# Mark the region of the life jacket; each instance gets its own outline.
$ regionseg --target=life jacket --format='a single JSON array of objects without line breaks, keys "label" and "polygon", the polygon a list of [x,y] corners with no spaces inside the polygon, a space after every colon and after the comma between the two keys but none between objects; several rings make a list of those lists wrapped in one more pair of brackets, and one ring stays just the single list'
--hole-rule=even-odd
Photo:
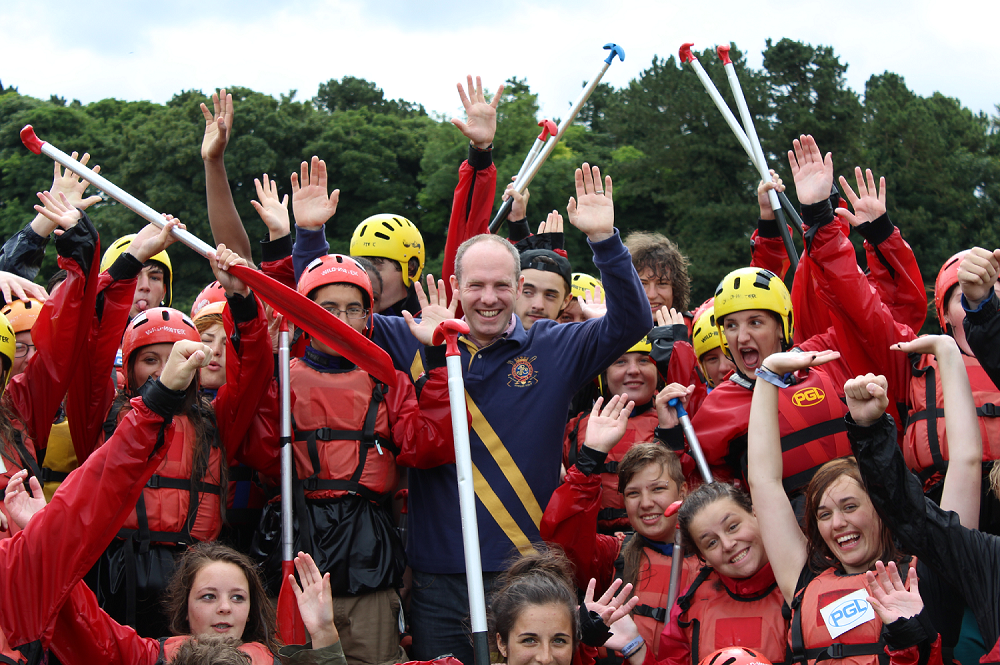
[{"label": "life jacket", "polygon": [[292,396],[292,414],[294,426],[293,450],[299,484],[309,500],[334,499],[353,493],[379,504],[383,504],[397,485],[396,448],[391,441],[387,406],[383,401],[388,388],[361,370],[320,372],[296,358],[291,364],[289,377]]},{"label": "life jacket", "polygon": [[[926,478],[937,472],[945,472],[948,452],[940,375],[936,359],[932,354],[911,356],[912,374],[909,389],[909,402],[911,410],[907,417],[903,449],[905,459],[908,467]],[[983,462],[1000,459],[1000,392],[975,357],[962,354],[977,410],[983,448]],[[928,404],[934,404],[936,408],[928,410]]]},{"label": "life jacket", "polygon": [[689,639],[692,665],[697,665],[704,656],[720,648],[739,646],[755,649],[776,665],[788,662],[787,635],[790,615],[769,563],[747,580],[734,580],[721,576],[710,566],[702,567],[688,589],[677,601],[681,611],[677,621]]},{"label": "life jacket", "polygon": [[[238,650],[250,656],[252,665],[280,665],[280,660],[266,646],[256,642],[239,644]],[[160,639],[160,653],[155,665],[165,665],[172,662],[180,648],[192,636],[173,636]]]},{"label": "life jacket", "polygon": [[828,568],[810,581],[805,587],[797,592],[792,605],[793,618],[789,633],[793,662],[798,663],[816,663],[826,660],[835,659],[846,665],[888,665],[888,656],[884,653],[885,643],[881,638],[882,624],[876,613],[873,619],[852,628],[833,639],[820,611],[844,596],[865,588],[865,574],[847,575],[840,574],[833,568]]},{"label": "life jacket", "polygon": [[[617,530],[630,531],[631,527],[624,506],[623,498],[618,489],[618,467],[621,460],[632,446],[637,443],[653,441],[653,432],[659,423],[655,408],[648,409],[628,419],[625,433],[622,438],[608,454],[601,473],[601,508],[598,514],[598,526],[600,531],[606,533],[613,532]],[[586,443],[585,434],[589,417],[589,413],[580,416],[570,423],[566,440],[568,451],[566,458],[566,468],[574,464],[578,458],[580,447]]]},{"label": "life jacket", "polygon": [[[787,495],[796,495],[806,486],[820,466],[831,460],[853,454],[843,418],[848,412],[846,405],[839,397],[839,391],[828,373],[816,368],[812,368],[808,371],[795,374],[797,382],[779,390],[778,406],[783,468],[783,486]],[[752,390],[752,385],[735,372],[729,376],[731,380]],[[745,456],[742,461],[745,474]]]},{"label": "life jacket", "polygon": [[[663,630],[665,622],[669,619],[671,608],[667,607],[672,566],[672,556],[663,554],[647,545],[643,550],[643,555],[634,593],[640,599],[633,611],[633,619],[640,634],[656,655],[660,649],[659,637]],[[696,557],[687,557],[682,560],[683,566],[677,590],[678,597],[696,573],[698,565]],[[625,547],[636,535],[634,532],[622,537],[622,545],[615,563],[617,577],[624,580],[624,555]]]},{"label": "life jacket", "polygon": [[41,479],[46,500],[50,501],[59,485],[68,477],[69,473],[78,467],[78,463],[70,432],[69,425],[62,410],[51,428],[44,458],[41,467]]},{"label": "life jacket", "polygon": [[0,631],[0,664],[5,665],[19,665],[26,662],[19,651],[11,648],[4,634]]},{"label": "life jacket", "polygon": [[[173,427],[167,431],[166,455],[154,474],[147,482],[135,508],[119,532],[119,537],[138,540],[146,549],[150,543],[190,544],[196,541],[211,541],[217,538],[222,528],[221,483],[222,467],[226,460],[213,423],[206,417],[207,436],[202,445],[208,446],[206,470],[201,480],[191,481],[195,457],[196,431],[187,416],[180,415],[173,418]],[[125,413],[112,411],[105,425],[105,440],[109,439],[114,430],[108,423],[116,423]]]}]

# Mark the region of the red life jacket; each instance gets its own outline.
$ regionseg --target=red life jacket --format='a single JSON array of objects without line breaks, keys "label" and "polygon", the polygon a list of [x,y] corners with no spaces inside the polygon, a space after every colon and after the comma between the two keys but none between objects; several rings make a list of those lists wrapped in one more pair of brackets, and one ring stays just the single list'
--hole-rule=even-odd
[{"label": "red life jacket", "polygon": [[[671,613],[667,605],[672,567],[672,557],[661,553],[649,547],[644,547],[636,583],[637,589],[634,593],[639,597],[639,604],[633,609],[633,619],[640,635],[656,656],[660,648],[659,637]],[[678,595],[696,575],[698,564],[696,557],[685,557],[683,561],[683,567],[678,585]],[[616,577],[624,579],[624,548],[637,534],[630,533],[622,538],[622,545],[615,563]]]},{"label": "red life jacket", "polygon": [[[626,430],[622,438],[608,454],[601,476],[601,509],[598,514],[599,529],[605,532],[611,532],[617,530],[632,531],[624,505],[623,497],[618,490],[618,465],[630,448],[637,443],[653,441],[653,430],[658,426],[658,418],[654,407],[628,419]],[[567,469],[575,463],[581,446],[586,443],[586,431],[589,420],[589,413],[574,418],[567,426],[564,454],[564,462]]]},{"label": "red life jacket", "polygon": [[[280,665],[280,660],[264,645],[254,642],[241,644],[237,649],[250,656],[253,665]],[[155,665],[163,665],[172,662],[180,647],[192,636],[174,636],[160,639],[160,653]]]},{"label": "red life jacket", "polygon": [[755,649],[776,665],[788,660],[787,645],[788,618],[782,594],[776,582],[771,568],[768,564],[747,580],[733,580],[720,575],[708,566],[702,568],[685,594],[677,600],[682,613],[676,619],[690,642],[692,664],[697,665],[703,657],[720,648],[739,646]]},{"label": "red life jacket", "polygon": [[885,643],[881,638],[882,625],[876,613],[874,618],[843,633],[834,642],[819,610],[853,592],[864,588],[865,574],[848,575],[838,574],[834,568],[829,568],[814,578],[802,589],[797,592],[792,606],[793,616],[789,636],[793,659],[800,663],[816,663],[823,660],[835,659],[846,665],[875,665],[888,659],[884,651]]},{"label": "red life jacket", "polygon": [[319,372],[297,359],[291,363],[290,376],[294,438],[293,448],[298,477],[308,499],[326,499],[342,497],[349,493],[357,494],[377,503],[382,503],[397,485],[396,448],[391,441],[387,407],[384,401],[386,386],[375,382],[371,376],[359,369],[337,372]]},{"label": "red life jacket", "polygon": [[[912,376],[909,387],[909,403],[911,410],[906,421],[903,450],[907,466],[916,471],[927,471],[926,475],[945,470],[948,453],[940,376],[935,356],[928,354],[912,357]],[[1000,459],[1000,393],[975,357],[962,354],[977,410],[983,447],[983,461]],[[934,404],[937,408],[927,409],[928,404]]]},{"label": "red life jacket", "polygon": [[221,475],[225,457],[212,426],[204,444],[208,449],[206,469],[200,481],[192,483],[191,478],[194,467],[195,447],[198,443],[194,428],[187,416],[175,416],[166,441],[167,453],[156,472],[147,483],[134,510],[119,533],[120,537],[136,536],[140,542],[169,543],[173,544],[215,540],[222,529],[221,500]]},{"label": "red life jacket", "polygon": [[[852,454],[844,417],[848,411],[831,376],[821,368],[811,368],[795,375],[798,382],[779,390],[779,416],[783,469],[783,485],[787,494],[794,495],[802,490],[822,464],[834,459]],[[692,422],[701,439],[702,446],[714,473],[718,471],[717,480],[728,480],[735,473],[742,473],[745,478],[747,430],[754,383],[734,371],[718,388],[714,389]]]},{"label": "red life jacket", "polygon": [[839,396],[839,391],[828,373],[814,367],[795,385],[779,390],[779,410],[783,471],[783,485],[787,493],[792,493],[805,487],[818,468],[828,461],[852,454],[844,419],[849,410]]}]

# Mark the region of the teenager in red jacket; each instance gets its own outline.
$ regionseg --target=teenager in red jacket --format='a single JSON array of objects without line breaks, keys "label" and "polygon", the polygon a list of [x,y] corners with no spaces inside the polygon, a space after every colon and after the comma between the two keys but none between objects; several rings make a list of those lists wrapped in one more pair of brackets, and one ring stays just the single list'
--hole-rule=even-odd
[{"label": "teenager in red jacket", "polygon": [[[135,626],[140,633],[152,637],[167,632],[155,606],[174,568],[175,556],[193,542],[215,540],[221,531],[226,503],[228,462],[244,439],[274,369],[263,308],[246,286],[228,273],[228,266],[246,263],[221,245],[212,265],[229,296],[225,327],[233,331],[227,339],[227,381],[211,403],[199,395],[197,384],[192,385],[186,406],[168,446],[167,457],[143,494],[134,514],[88,578],[105,608],[117,620]],[[88,413],[90,420],[104,420],[104,435],[108,437],[126,411],[129,397],[140,393],[148,379],[160,373],[172,343],[182,339],[201,341],[193,322],[181,312],[167,308],[155,308],[141,313],[128,323],[122,343],[126,387],[107,411]],[[132,299],[127,290],[112,285],[104,291],[106,311],[121,313]],[[116,323],[115,316],[96,322],[90,339],[110,343],[116,336],[106,328]],[[88,369],[94,376],[110,374],[110,367],[99,368],[94,365],[109,358],[96,351]]]},{"label": "teenager in red jacket", "polygon": [[[17,646],[29,645],[27,653],[36,654],[50,646],[63,663],[154,663],[172,659],[190,634],[200,638],[232,635],[253,663],[270,665],[276,661],[274,611],[249,559],[218,544],[198,545],[185,556],[171,587],[169,614],[175,638],[141,639],[133,630],[115,623],[98,606],[92,592],[79,581],[94,555],[115,533],[167,451],[162,444],[176,425],[171,419],[184,409],[185,387],[192,383],[198,368],[210,361],[211,351],[202,344],[187,340],[174,344],[160,378],[149,383],[141,398],[136,398],[115,436],[97,451],[67,482],[48,509],[33,517],[46,504],[35,481],[30,495],[23,487],[23,473],[4,499],[25,531],[0,550],[4,567],[3,608],[17,604],[18,612],[0,611],[0,625]],[[316,648],[337,649],[328,578],[321,577],[309,557],[301,555],[295,562],[303,585],[294,585],[302,618]],[[21,586],[31,584],[30,593],[21,598],[9,595],[27,591]],[[47,534],[60,533],[54,543]]]},{"label": "teenager in red jacket", "polygon": [[[294,492],[297,548],[312,552],[321,570],[332,573],[332,587],[338,609],[338,625],[348,663],[388,663],[399,657],[399,593],[407,558],[391,517],[391,500],[399,479],[399,466],[432,467],[455,460],[444,369],[436,370],[437,379],[423,383],[419,399],[408,375],[397,371],[392,386],[381,383],[315,339],[310,339],[302,358],[291,361],[290,382],[296,474]],[[298,290],[362,334],[369,334],[373,320],[371,283],[365,270],[351,257],[330,254],[309,264],[299,281]],[[245,458],[277,486],[280,476],[278,431],[273,427],[257,449]],[[267,543],[259,542],[274,590],[280,585],[280,552],[276,538]],[[273,496],[261,524],[271,525],[280,523],[280,496]],[[265,416],[276,411],[277,382],[273,382],[264,410]]]},{"label": "teenager in red jacket", "polygon": [[[21,368],[21,372],[6,382],[18,357],[18,342],[28,353],[23,332],[21,340],[16,340],[14,331],[6,320],[0,331],[0,342],[3,346],[4,406],[13,416],[5,419],[1,454],[3,469],[0,473],[0,487],[4,487],[13,474],[25,468],[33,475],[41,475],[36,460],[44,448],[68,385],[82,355],[82,348],[96,297],[98,244],[98,234],[91,221],[80,210],[69,207],[64,195],[57,200],[46,192],[38,196],[44,205],[34,206],[39,213],[65,230],[56,240],[60,267],[67,271],[67,278],[46,302],[27,336],[36,351]],[[2,535],[6,537],[18,529],[13,523]]]},{"label": "teenager in red jacket", "polygon": [[[577,585],[584,589],[590,578],[595,578],[599,589],[607,589],[616,576],[633,585],[640,602],[634,611],[640,636],[657,651],[659,633],[670,614],[666,605],[671,571],[675,517],[665,517],[664,512],[671,503],[684,497],[688,489],[680,462],[675,454],[659,443],[640,443],[632,446],[618,465],[618,487],[634,535],[600,535],[597,531],[597,518],[601,505],[602,484],[599,472],[608,454],[627,431],[629,414],[634,407],[626,395],[614,395],[602,411],[600,399],[588,418],[587,445],[582,447],[576,463],[568,469],[565,481],[551,497],[542,518],[540,532],[543,539],[561,546],[574,565]],[[687,559],[682,573],[680,588],[686,587],[695,573],[695,560]],[[670,390],[683,394],[684,387],[674,385]]]}]

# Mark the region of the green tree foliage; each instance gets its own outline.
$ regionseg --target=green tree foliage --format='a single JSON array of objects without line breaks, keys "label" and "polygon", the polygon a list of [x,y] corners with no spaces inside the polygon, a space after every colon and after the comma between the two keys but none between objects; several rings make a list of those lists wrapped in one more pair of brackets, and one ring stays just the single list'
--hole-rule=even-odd
[{"label": "green tree foliage", "polygon": [[[889,211],[916,253],[929,287],[941,263],[954,252],[972,245],[1000,246],[995,222],[1000,209],[1000,118],[973,113],[953,98],[915,95],[900,76],[887,72],[869,79],[862,96],[846,87],[846,68],[832,48],[783,39],[766,44],[762,69],[748,68],[744,54],[735,46],[730,53],[771,166],[783,176],[794,202],[794,190],[785,155],[794,136],[812,132],[824,151],[833,151],[836,171],[852,180],[855,163],[887,176]],[[693,304],[709,296],[724,273],[749,261],[749,239],[757,218],[756,172],[696,76],[673,57],[657,58],[622,89],[600,84],[531,185],[528,217],[533,228],[553,209],[563,213],[573,191],[573,171],[587,160],[614,178],[618,228],[626,235],[633,230],[656,231],[671,237],[691,259]],[[328,233],[334,251],[346,251],[354,227],[369,215],[388,211],[409,217],[424,233],[430,272],[439,272],[458,167],[468,154],[468,143],[447,118],[431,118],[420,104],[388,98],[374,82],[346,77],[321,83],[313,99],[298,102],[295,90],[276,98],[245,88],[232,88],[237,114],[225,161],[237,208],[254,241],[267,233],[249,202],[256,197],[253,180],[266,173],[277,182],[281,194],[290,193],[289,175],[314,154],[327,161],[331,186],[341,188],[341,204]],[[23,149],[17,132],[32,123],[40,136],[65,150],[89,151],[110,179],[159,210],[179,216],[193,233],[210,240],[199,146],[205,124],[198,104],[211,101],[199,90],[182,91],[165,105],[108,99],[85,105],[54,95],[46,101],[23,96],[10,84],[0,88],[0,236],[9,237],[31,219],[35,194],[51,183],[52,163]],[[494,153],[498,173],[497,202],[539,133],[538,99],[524,79],[512,78],[505,83]],[[205,261],[178,245],[173,251],[176,303],[183,308],[212,276]],[[121,234],[138,231],[142,221],[118,203],[108,200],[90,209],[106,244]],[[567,225],[566,244],[576,271],[595,272],[585,238]],[[737,110],[725,72],[714,52],[706,49],[698,57],[731,108]],[[56,269],[52,248],[41,275]]]}]

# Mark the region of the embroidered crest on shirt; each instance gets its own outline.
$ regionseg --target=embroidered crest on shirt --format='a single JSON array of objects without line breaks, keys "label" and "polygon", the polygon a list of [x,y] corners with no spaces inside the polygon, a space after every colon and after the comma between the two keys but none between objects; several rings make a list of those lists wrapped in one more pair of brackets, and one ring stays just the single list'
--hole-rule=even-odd
[{"label": "embroidered crest on shirt", "polygon": [[521,356],[507,362],[512,366],[509,377],[508,386],[513,387],[527,387],[539,382],[532,363],[538,356],[533,356],[529,358],[525,356]]}]

